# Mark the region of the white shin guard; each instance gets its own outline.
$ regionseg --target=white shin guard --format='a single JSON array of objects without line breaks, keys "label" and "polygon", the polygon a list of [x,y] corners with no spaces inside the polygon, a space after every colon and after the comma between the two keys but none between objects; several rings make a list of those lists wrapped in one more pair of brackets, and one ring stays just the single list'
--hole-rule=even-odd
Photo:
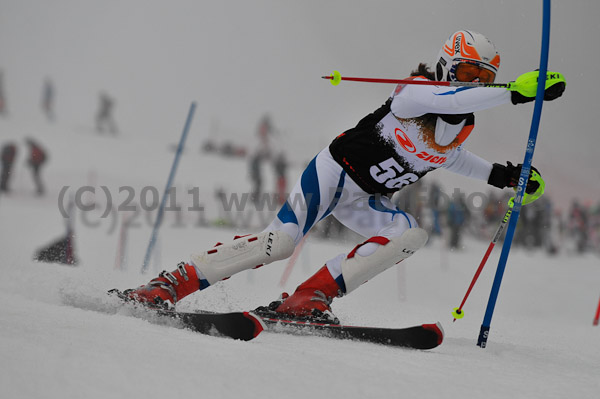
[{"label": "white shin guard", "polygon": [[241,237],[228,244],[217,246],[207,251],[191,255],[191,260],[211,285],[242,271],[290,257],[295,248],[294,240],[287,233],[280,231],[266,231],[261,233]]},{"label": "white shin guard", "polygon": [[341,263],[341,270],[346,289],[346,293],[353,291],[365,282],[386,270],[392,266],[409,257],[426,244],[428,237],[427,232],[421,228],[410,228],[404,232],[401,236],[389,238],[381,237],[374,237],[366,241],[380,244],[373,253],[367,256],[362,256],[357,253],[358,247],[347,256]]}]

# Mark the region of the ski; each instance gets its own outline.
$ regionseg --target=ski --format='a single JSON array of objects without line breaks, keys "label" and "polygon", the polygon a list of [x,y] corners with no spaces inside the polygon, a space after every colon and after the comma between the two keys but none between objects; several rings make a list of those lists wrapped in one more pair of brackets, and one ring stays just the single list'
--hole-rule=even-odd
[{"label": "ski", "polygon": [[266,331],[299,335],[321,336],[329,338],[360,341],[384,345],[423,350],[435,348],[441,344],[445,334],[440,323],[426,324],[404,328],[389,328],[345,325],[314,322],[305,320],[292,320],[279,318],[271,316],[258,315],[267,326]]},{"label": "ski", "polygon": [[182,323],[184,327],[199,333],[209,335],[226,337],[238,340],[248,341],[253,339],[258,336],[265,326],[260,318],[250,312],[212,313],[204,313],[182,312],[167,310],[157,310],[158,316],[167,316],[173,318]]},{"label": "ski", "polygon": [[119,290],[110,290],[108,295],[115,295],[124,302],[122,303],[132,305],[132,315],[157,324],[166,324],[188,329],[202,334],[214,336],[226,337],[238,340],[248,341],[253,339],[259,335],[264,329],[265,325],[261,318],[250,312],[232,312],[228,313],[204,312],[179,312],[175,310],[151,307],[132,301]]},{"label": "ski", "polygon": [[121,292],[117,290],[110,290],[109,294],[118,296],[125,304],[133,304],[134,309],[142,312],[134,312],[134,316],[160,324],[167,324],[171,320],[181,327],[203,334],[227,337],[247,341],[251,340],[265,330],[270,332],[309,336],[317,336],[338,339],[359,341],[391,346],[423,350],[432,349],[443,343],[444,333],[440,323],[426,324],[403,328],[392,328],[344,325],[332,320],[315,318],[309,319],[294,319],[284,318],[265,307],[260,307],[252,311],[223,313],[201,310],[194,312],[179,312],[174,310],[149,307],[132,302]]}]

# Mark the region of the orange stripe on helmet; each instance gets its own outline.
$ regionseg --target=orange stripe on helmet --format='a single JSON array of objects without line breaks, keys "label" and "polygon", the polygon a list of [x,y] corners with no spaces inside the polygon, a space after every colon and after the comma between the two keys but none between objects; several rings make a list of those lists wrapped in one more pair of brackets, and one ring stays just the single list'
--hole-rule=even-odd
[{"label": "orange stripe on helmet", "polygon": [[463,33],[459,33],[462,37],[460,48],[461,55],[470,58],[477,60],[481,60],[481,58],[475,48],[475,47],[468,45],[465,38]]},{"label": "orange stripe on helmet", "polygon": [[450,47],[447,45],[445,45],[443,49],[445,53],[447,53],[451,58],[454,54],[454,49]]},{"label": "orange stripe on helmet", "polygon": [[499,68],[500,64],[500,57],[497,53],[496,55],[490,62],[490,64],[497,68]]},{"label": "orange stripe on helmet", "polygon": [[446,44],[443,48],[444,52],[451,57],[456,56],[454,55],[459,54],[464,57],[473,59],[478,60],[482,60],[478,53],[474,47],[467,44],[465,36],[463,32],[458,32],[452,37],[453,48]]}]

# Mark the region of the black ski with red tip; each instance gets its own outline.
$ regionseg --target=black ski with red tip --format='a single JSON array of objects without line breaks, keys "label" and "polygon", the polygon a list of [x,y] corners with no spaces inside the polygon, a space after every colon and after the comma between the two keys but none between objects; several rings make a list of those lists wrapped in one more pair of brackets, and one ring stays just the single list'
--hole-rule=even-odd
[{"label": "black ski with red tip", "polygon": [[204,334],[218,336],[222,336],[245,341],[251,340],[260,334],[264,330],[264,325],[259,317],[249,312],[215,313],[195,313],[179,312],[167,310],[157,310],[158,314],[162,316],[168,316],[176,319],[182,323],[184,327],[199,333]]},{"label": "black ski with red tip", "polygon": [[259,335],[266,327],[261,318],[251,312],[232,312],[228,313],[206,312],[180,312],[170,309],[153,306],[135,301],[130,298],[123,292],[117,289],[113,289],[108,292],[109,295],[118,297],[125,305],[129,305],[133,316],[158,324],[163,324],[174,325],[169,321],[174,321],[176,325],[202,334],[226,337],[239,340],[248,341],[253,339]]},{"label": "black ski with red tip", "polygon": [[326,324],[307,321],[289,320],[258,315],[267,326],[267,331],[303,335],[321,336],[331,338],[361,341],[384,345],[424,350],[435,348],[443,342],[444,333],[440,323],[422,325],[405,328],[390,328],[355,326],[336,324]]}]

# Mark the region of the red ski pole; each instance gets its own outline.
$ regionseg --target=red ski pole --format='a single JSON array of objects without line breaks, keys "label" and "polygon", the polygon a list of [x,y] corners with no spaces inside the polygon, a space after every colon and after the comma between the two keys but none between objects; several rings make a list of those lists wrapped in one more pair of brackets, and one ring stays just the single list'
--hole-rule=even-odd
[{"label": "red ski pole", "polygon": [[294,251],[283,273],[279,283],[280,287],[284,287],[292,271],[301,252],[306,239],[307,235],[305,235],[300,242]]},{"label": "red ski pole", "polygon": [[464,297],[459,307],[454,309],[452,313],[454,317],[453,322],[463,317],[464,313],[462,309],[473,287],[481,274],[482,270],[488,259],[490,254],[502,233],[505,227],[509,220],[512,213],[512,205],[506,212],[493,238],[476,272]]},{"label": "red ski pole", "polygon": [[341,76],[340,72],[334,71],[330,76],[322,76],[322,79],[326,79],[331,80],[332,85],[337,85],[342,81],[349,81],[373,83],[396,84],[425,85],[460,87],[484,87],[505,88],[509,89],[515,86],[515,82],[509,83],[496,83],[474,82],[437,81],[405,79],[387,79],[375,78],[351,77]]},{"label": "red ski pole", "polygon": [[600,313],[600,299],[598,305],[594,320],[593,325],[595,326],[599,325]]},{"label": "red ski pole", "polygon": [[[477,270],[465,295],[459,307],[454,309],[452,313],[454,317],[453,321],[462,318],[464,316],[463,307],[487,260],[490,254],[510,219],[513,209],[515,197],[513,197],[507,202],[509,207],[504,216]],[[528,194],[523,194],[522,205],[526,205],[533,202],[543,195],[545,188],[545,184],[537,172],[533,172],[532,178],[539,182],[541,186],[536,193]]]},{"label": "red ski pole", "polygon": [[[535,87],[537,87],[538,72],[536,71],[522,75],[513,82],[505,83],[471,82],[447,81],[413,80],[415,79],[391,79],[352,77],[341,76],[340,71],[333,71],[332,75],[321,77],[324,79],[330,80],[332,85],[336,86],[342,81],[349,81],[375,83],[394,84],[421,85],[447,86],[454,87],[480,87],[503,88],[513,91],[521,91],[531,86],[531,81],[535,81]],[[546,76],[546,88],[547,88],[559,82],[564,82],[565,80],[561,73],[554,72],[549,72]]]}]

